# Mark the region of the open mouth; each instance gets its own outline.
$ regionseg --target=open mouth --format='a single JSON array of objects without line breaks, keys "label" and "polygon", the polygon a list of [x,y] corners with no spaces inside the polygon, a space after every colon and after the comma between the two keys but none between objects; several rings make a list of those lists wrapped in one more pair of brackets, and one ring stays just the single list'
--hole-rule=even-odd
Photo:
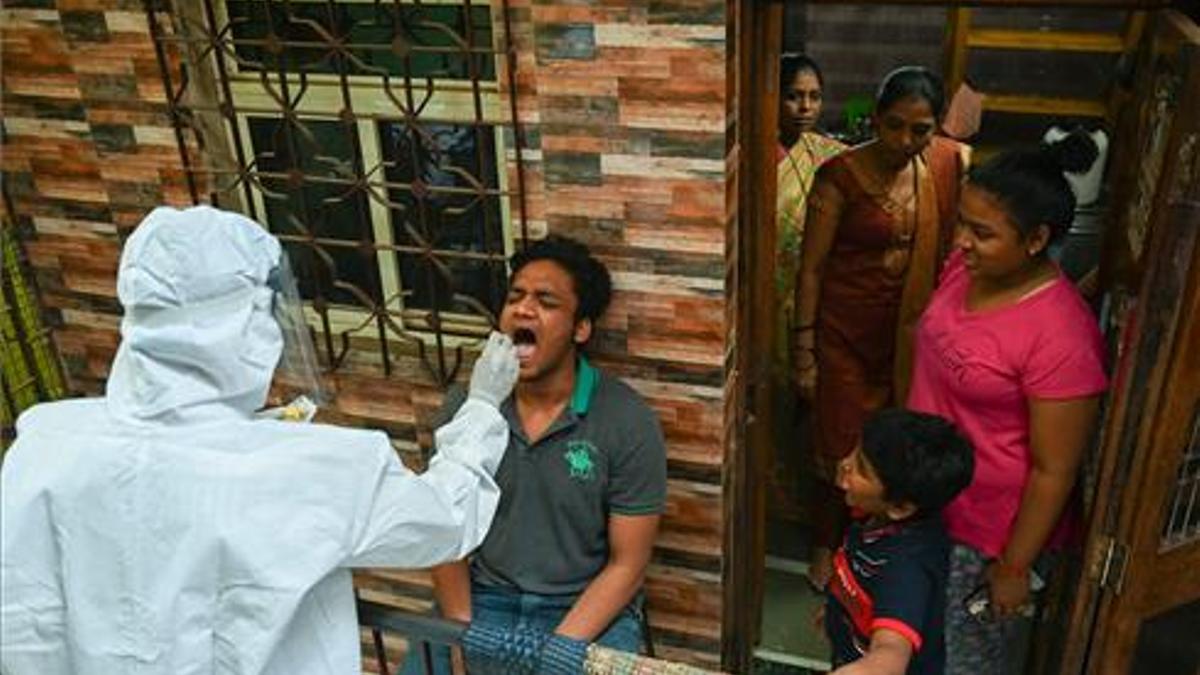
[{"label": "open mouth", "polygon": [[511,337],[517,353],[518,360],[523,361],[531,357],[536,347],[537,338],[535,333],[529,328],[517,328],[513,332]]}]

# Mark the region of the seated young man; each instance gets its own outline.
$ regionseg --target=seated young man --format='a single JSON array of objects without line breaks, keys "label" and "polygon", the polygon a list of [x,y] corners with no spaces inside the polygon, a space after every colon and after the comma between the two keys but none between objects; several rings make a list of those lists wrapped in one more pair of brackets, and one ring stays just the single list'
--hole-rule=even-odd
[{"label": "seated young man", "polygon": [[[513,257],[509,292],[500,317],[500,330],[513,338],[519,361],[518,384],[500,409],[510,427],[510,448],[495,477],[501,489],[501,502],[488,536],[471,559],[434,568],[435,592],[442,614],[450,618],[521,630],[543,631],[554,639],[576,643],[593,642],[636,653],[641,645],[640,592],[666,496],[666,453],[656,415],[629,386],[593,367],[581,352],[611,299],[609,271],[581,244],[558,236],[531,244]],[[444,413],[450,415],[462,397],[451,392]],[[445,657],[438,656],[436,670],[446,672]],[[412,658],[406,672],[421,660]],[[455,653],[455,671],[462,667]]]},{"label": "seated young man", "polygon": [[855,516],[834,559],[834,574],[826,589],[825,626],[833,648],[835,675],[862,673],[925,675],[944,671],[943,619],[950,544],[941,521],[941,509],[969,484],[973,474],[973,450],[949,421],[937,416],[890,408],[876,413],[865,423],[860,444],[839,466],[837,482]]}]

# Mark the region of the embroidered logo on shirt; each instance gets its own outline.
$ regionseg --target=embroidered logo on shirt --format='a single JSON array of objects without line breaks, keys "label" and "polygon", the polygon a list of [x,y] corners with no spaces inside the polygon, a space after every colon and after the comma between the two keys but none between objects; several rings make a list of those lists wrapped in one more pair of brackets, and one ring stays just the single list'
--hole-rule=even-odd
[{"label": "embroidered logo on shirt", "polygon": [[585,440],[571,440],[566,443],[567,449],[563,456],[567,464],[570,477],[577,480],[591,482],[595,476],[595,464],[592,456],[596,451],[595,445]]}]

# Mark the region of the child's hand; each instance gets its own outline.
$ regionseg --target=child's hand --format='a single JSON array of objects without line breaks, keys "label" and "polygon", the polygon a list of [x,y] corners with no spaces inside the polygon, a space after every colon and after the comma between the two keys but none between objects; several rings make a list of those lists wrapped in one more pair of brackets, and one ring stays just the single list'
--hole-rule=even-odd
[{"label": "child's hand", "polygon": [[828,637],[825,630],[825,614],[826,610],[824,602],[821,602],[814,612],[812,618],[812,627],[821,635],[823,639],[828,640]]},{"label": "child's hand", "polygon": [[859,659],[843,666],[831,672],[830,675],[871,675],[872,671],[871,667],[865,663],[864,659]]}]

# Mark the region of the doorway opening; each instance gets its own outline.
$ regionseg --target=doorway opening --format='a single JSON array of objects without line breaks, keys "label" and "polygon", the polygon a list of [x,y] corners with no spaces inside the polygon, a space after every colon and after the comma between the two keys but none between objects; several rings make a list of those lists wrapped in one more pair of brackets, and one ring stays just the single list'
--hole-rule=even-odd
[{"label": "doorway opening", "polygon": [[[1099,175],[1121,160],[1107,152],[1123,104],[1132,94],[1130,75],[1147,16],[1142,12],[1117,9],[977,7],[789,3],[760,3],[761,39],[751,43],[763,80],[756,117],[769,127],[754,137],[761,163],[760,221],[778,226],[756,228],[755,254],[770,265],[748,282],[772,285],[774,301],[756,305],[770,309],[752,348],[759,354],[772,354],[768,392],[756,405],[765,429],[750,438],[759,453],[761,552],[757,569],[761,585],[754,658],[764,672],[828,668],[829,648],[812,619],[823,598],[807,579],[813,549],[814,505],[827,496],[814,469],[812,407],[796,396],[792,374],[796,364],[787,354],[797,252],[789,223],[779,219],[794,198],[781,176],[796,171],[795,161],[774,130],[787,126],[781,101],[783,54],[803,54],[819,64],[823,77],[823,104],[815,131],[851,146],[871,137],[870,114],[876,87],[886,73],[902,65],[922,65],[941,75],[952,116],[942,131],[972,145],[974,161],[982,161],[1005,148],[1039,143],[1052,130],[1083,130],[1100,146]],[[1072,229],[1054,254],[1067,275],[1084,286],[1095,282],[1108,213],[1114,206],[1112,191],[1099,188],[1091,199],[1081,200]],[[1095,460],[1085,469],[1084,482],[1097,471]]]}]

